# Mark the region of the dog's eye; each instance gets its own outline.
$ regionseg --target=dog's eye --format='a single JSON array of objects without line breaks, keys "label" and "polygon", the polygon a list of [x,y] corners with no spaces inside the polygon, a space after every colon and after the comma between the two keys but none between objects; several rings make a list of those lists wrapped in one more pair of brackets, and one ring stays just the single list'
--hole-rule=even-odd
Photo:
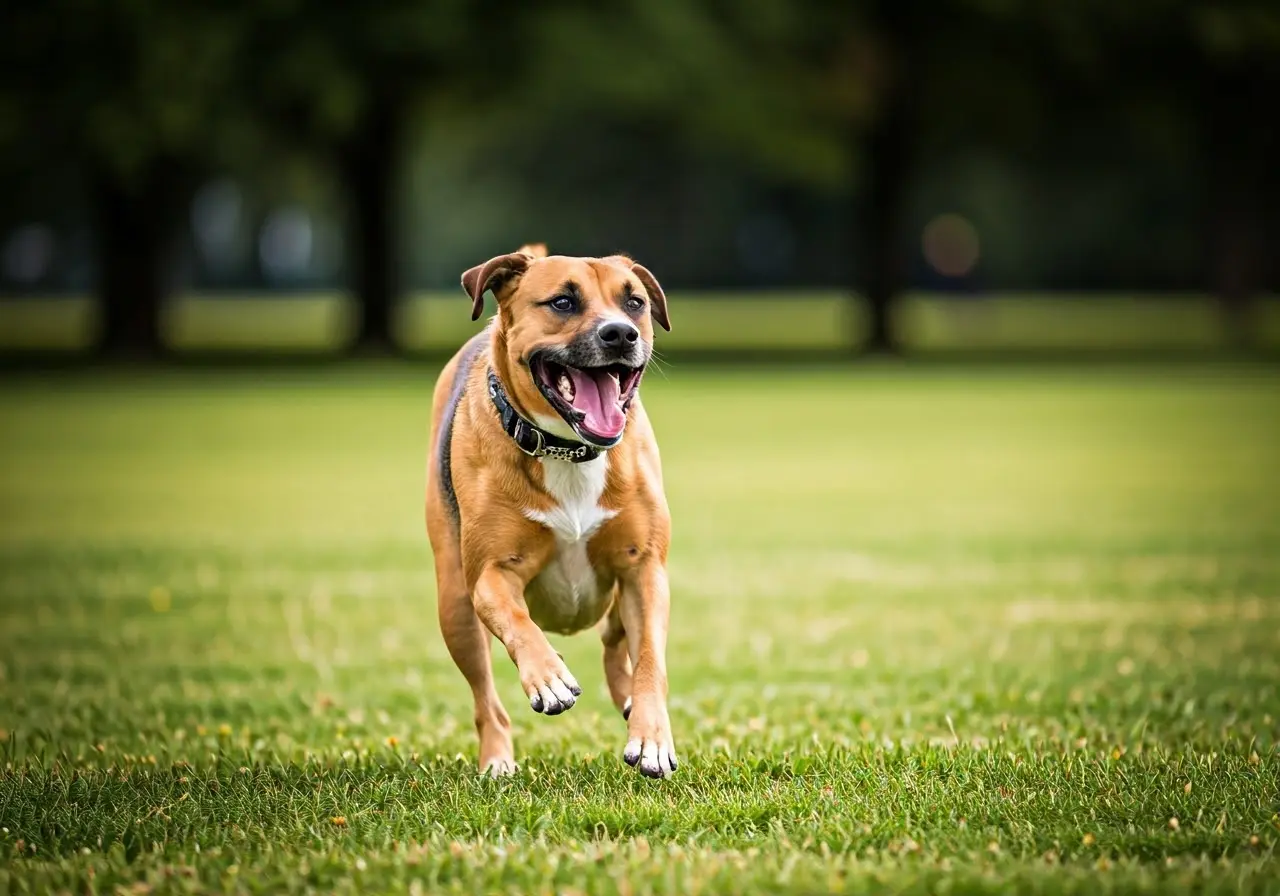
[{"label": "dog's eye", "polygon": [[548,303],[553,310],[566,313],[575,310],[576,303],[572,297],[568,296],[558,296]]},{"label": "dog's eye", "polygon": [[644,301],[634,296],[632,296],[625,301],[624,306],[625,310],[631,313],[637,313],[643,310],[644,306]]}]

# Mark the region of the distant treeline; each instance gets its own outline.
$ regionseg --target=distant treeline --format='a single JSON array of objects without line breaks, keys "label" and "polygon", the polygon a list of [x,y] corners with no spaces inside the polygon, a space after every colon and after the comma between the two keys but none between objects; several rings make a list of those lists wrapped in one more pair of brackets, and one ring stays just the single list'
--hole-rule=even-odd
[{"label": "distant treeline", "polygon": [[1086,289],[1211,291],[1242,336],[1252,296],[1280,288],[1280,138],[1273,107],[1280,92],[1280,5],[1260,2],[983,2],[624,0],[541,3],[379,0],[359,5],[293,0],[210,3],[50,0],[4,7],[0,28],[0,295],[92,290],[103,300],[103,348],[132,354],[160,350],[160,304],[177,290],[350,288],[362,303],[357,345],[389,347],[394,305],[409,290],[452,286],[460,269],[532,239],[573,254],[633,253],[676,288],[844,288],[866,296],[871,311],[867,346],[884,349],[897,343],[890,306],[906,290]]}]

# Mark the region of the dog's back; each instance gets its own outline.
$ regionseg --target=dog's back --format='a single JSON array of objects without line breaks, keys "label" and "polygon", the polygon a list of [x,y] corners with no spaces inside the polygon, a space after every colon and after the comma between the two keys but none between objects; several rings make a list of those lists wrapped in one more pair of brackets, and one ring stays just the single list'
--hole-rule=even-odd
[{"label": "dog's back", "polygon": [[[485,353],[491,339],[491,325],[487,325],[460,348],[442,370],[437,380],[433,395],[432,423],[427,469],[427,519],[429,531],[432,525],[434,499],[439,499],[439,508],[452,524],[451,528],[456,532],[460,522],[458,501],[453,481],[452,438],[455,418],[477,360]],[[546,244],[536,243],[522,246],[518,251],[534,258],[547,257]]]},{"label": "dog's back", "polygon": [[451,448],[454,420],[463,397],[474,366],[487,349],[490,335],[487,327],[467,341],[442,371],[437,381],[433,398],[433,421],[429,460],[428,488],[438,496],[455,529],[459,523],[459,508],[453,482]]}]

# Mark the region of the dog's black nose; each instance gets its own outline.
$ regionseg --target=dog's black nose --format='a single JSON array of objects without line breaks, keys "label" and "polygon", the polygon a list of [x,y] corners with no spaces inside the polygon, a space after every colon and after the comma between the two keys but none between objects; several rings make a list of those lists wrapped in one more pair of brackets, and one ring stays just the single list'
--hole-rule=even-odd
[{"label": "dog's black nose", "polygon": [[612,321],[599,327],[597,331],[597,337],[601,344],[608,348],[621,348],[630,343],[635,343],[638,339],[640,334],[638,328],[626,321]]}]

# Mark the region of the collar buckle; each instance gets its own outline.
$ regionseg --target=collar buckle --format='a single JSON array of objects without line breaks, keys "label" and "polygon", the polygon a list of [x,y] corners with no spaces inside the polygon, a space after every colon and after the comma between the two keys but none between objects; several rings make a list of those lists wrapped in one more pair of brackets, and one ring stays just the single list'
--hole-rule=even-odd
[{"label": "collar buckle", "polygon": [[544,434],[539,428],[526,425],[521,418],[516,425],[522,437],[524,432],[532,433],[536,441],[535,447],[531,449],[525,447],[523,439],[519,437],[515,440],[518,446],[526,455],[537,458],[545,456],[548,451]]}]

